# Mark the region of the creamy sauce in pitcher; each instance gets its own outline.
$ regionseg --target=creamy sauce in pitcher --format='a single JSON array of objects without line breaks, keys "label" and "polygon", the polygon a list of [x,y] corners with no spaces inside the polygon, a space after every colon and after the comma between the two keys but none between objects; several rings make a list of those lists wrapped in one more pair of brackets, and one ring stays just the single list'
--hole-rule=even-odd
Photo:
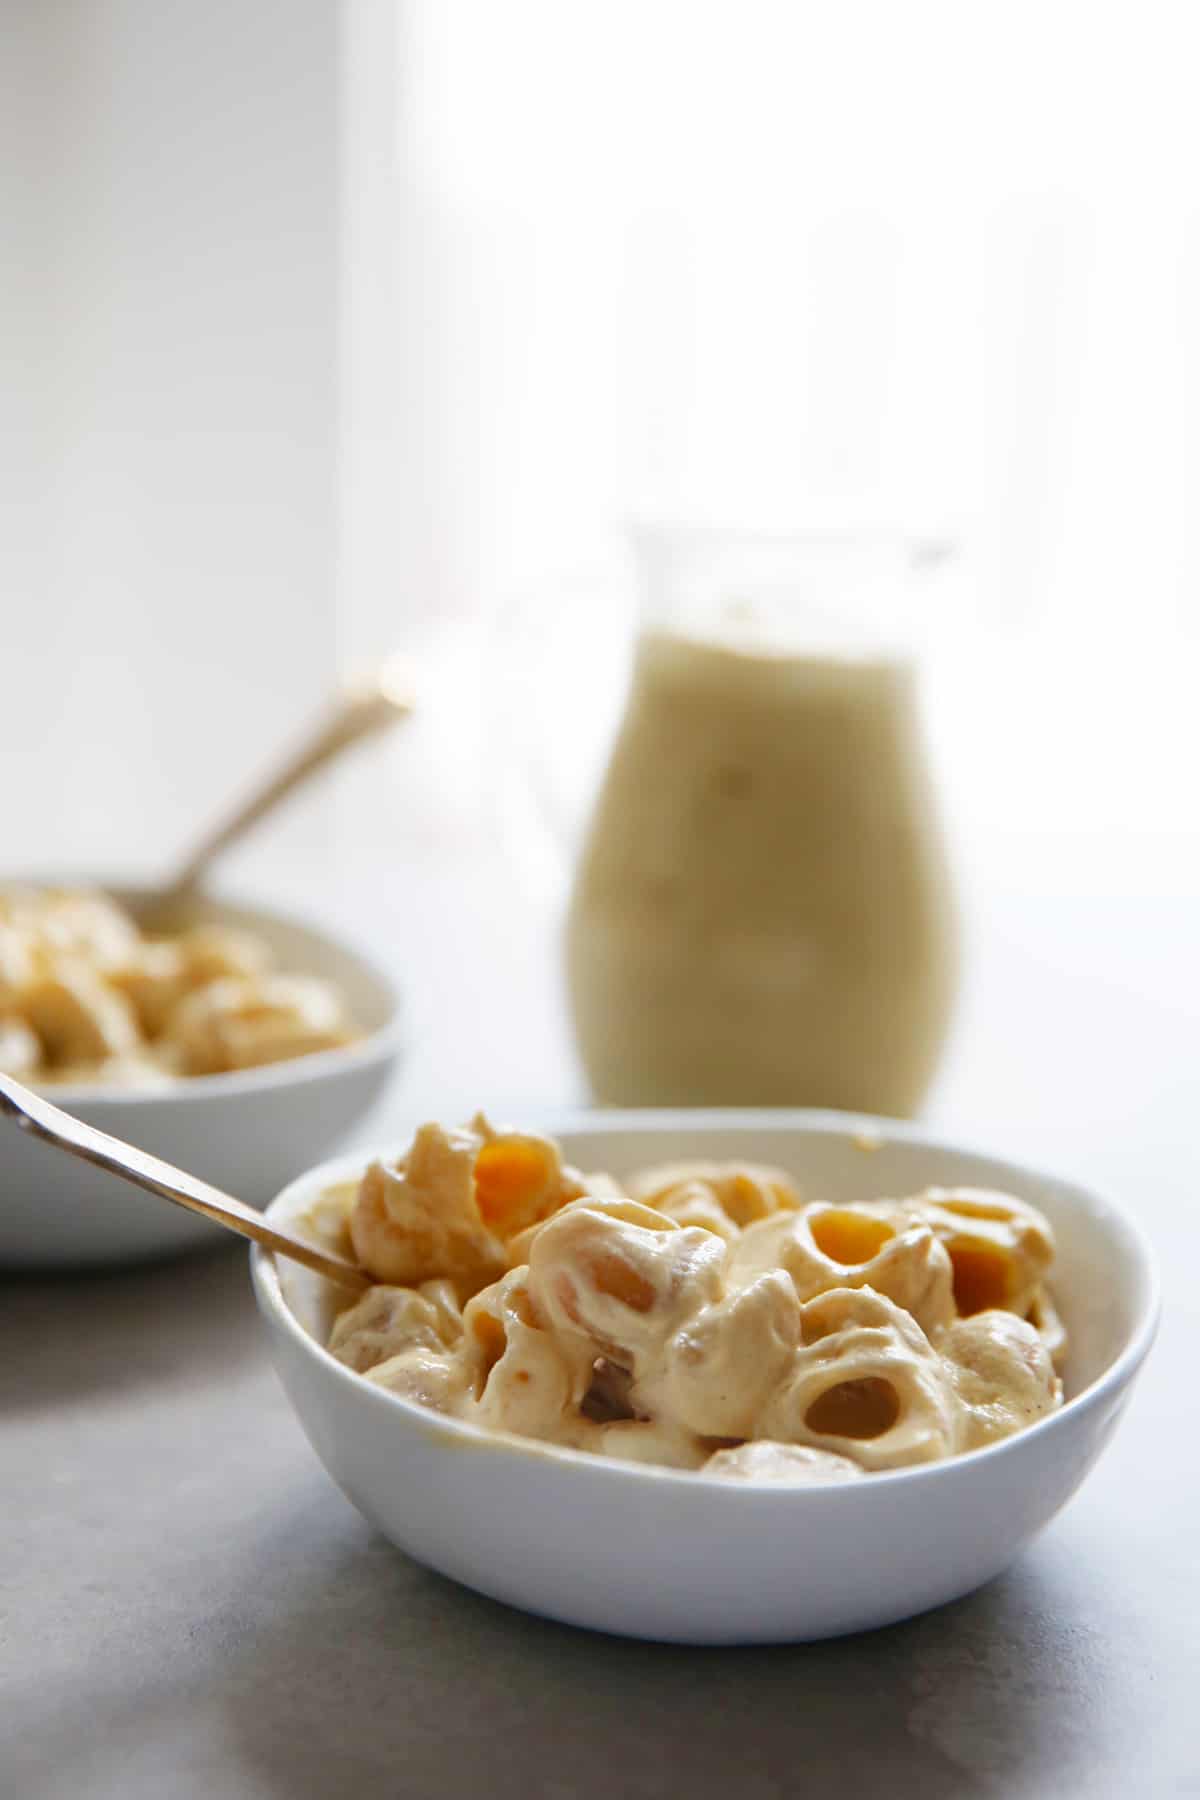
[{"label": "creamy sauce in pitcher", "polygon": [[957,964],[954,908],[921,745],[911,664],[899,657],[779,654],[657,631],[641,637],[628,703],[578,870],[567,927],[568,982],[579,1045],[597,1098],[610,1104],[822,1104],[905,1116],[916,1108],[934,1071],[952,1006]]}]

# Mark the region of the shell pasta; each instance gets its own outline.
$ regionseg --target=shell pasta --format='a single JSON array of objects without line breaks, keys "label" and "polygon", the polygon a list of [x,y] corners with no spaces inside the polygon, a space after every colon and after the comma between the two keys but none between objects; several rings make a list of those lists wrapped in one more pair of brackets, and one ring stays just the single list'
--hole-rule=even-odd
[{"label": "shell pasta", "polygon": [[269,946],[253,932],[218,924],[198,923],[167,936],[146,936],[126,911],[103,893],[77,889],[0,888],[0,1070],[41,1085],[83,1082],[126,1088],[156,1088],[181,1078],[231,1073],[343,1046],[358,1035],[339,990],[326,979],[275,970]]},{"label": "shell pasta", "polygon": [[480,1426],[590,1452],[751,1481],[829,1482],[946,1458],[1010,1435],[1060,1406],[1066,1335],[1046,1286],[1055,1248],[1048,1224],[1033,1206],[1004,1194],[965,1189],[837,1204],[812,1196],[781,1169],[696,1162],[642,1171],[622,1182],[568,1168],[552,1139],[495,1128],[479,1116],[461,1131],[425,1124],[395,1164],[373,1163],[359,1183],[324,1197],[318,1209],[321,1234],[341,1233],[379,1284],[337,1317],[330,1352],[364,1378],[405,1397]]}]

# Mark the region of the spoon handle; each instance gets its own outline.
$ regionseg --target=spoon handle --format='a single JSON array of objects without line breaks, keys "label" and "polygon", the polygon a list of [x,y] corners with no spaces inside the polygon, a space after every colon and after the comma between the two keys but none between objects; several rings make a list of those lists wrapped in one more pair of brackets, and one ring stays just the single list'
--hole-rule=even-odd
[{"label": "spoon handle", "polygon": [[161,1197],[203,1216],[344,1286],[365,1288],[370,1279],[358,1266],[275,1227],[247,1205],[166,1162],[84,1123],[9,1076],[0,1073],[0,1112],[11,1115],[20,1127],[79,1158],[94,1163]]},{"label": "spoon handle", "polygon": [[356,742],[390,727],[411,711],[411,701],[405,688],[403,673],[395,659],[388,660],[367,684],[342,694],[331,713],[319,721],[293,749],[285,761],[238,802],[232,811],[215,825],[180,864],[162,893],[162,904],[194,887],[215,856],[252,829],[290,794]]}]

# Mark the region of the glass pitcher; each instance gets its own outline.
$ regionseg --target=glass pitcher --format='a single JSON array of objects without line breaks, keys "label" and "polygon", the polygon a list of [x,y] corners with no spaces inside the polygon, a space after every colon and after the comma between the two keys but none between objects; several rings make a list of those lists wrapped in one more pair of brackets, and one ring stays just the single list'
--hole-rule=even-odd
[{"label": "glass pitcher", "polygon": [[959,958],[956,909],[919,721],[917,657],[905,595],[921,553],[899,532],[854,530],[783,534],[642,528],[633,537],[641,600],[627,697],[575,866],[565,932],[567,989],[577,1043],[596,1099],[607,1104],[824,1106],[906,1117],[917,1108],[936,1069],[955,999]]}]

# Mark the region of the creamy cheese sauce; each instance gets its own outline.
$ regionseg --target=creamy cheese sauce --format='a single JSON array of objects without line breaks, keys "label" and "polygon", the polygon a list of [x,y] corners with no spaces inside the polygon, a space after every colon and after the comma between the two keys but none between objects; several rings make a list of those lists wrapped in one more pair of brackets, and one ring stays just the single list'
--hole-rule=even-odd
[{"label": "creamy cheese sauce", "polygon": [[219,925],[197,925],[169,937],[145,937],[128,914],[104,894],[75,889],[17,888],[0,891],[0,1069],[40,1086],[84,1082],[125,1089],[162,1087],[180,1077],[225,1073],[345,1045],[357,1035],[337,988],[320,978],[277,971],[267,945],[256,934]]},{"label": "creamy cheese sauce", "polygon": [[947,1027],[957,974],[956,921],[919,735],[912,668],[900,657],[775,654],[657,631],[641,639],[629,700],[577,873],[566,931],[569,990],[580,1050],[598,1099],[617,1104],[809,1104],[904,1115],[914,1110],[932,1076]]},{"label": "creamy cheese sauce", "polygon": [[325,1241],[341,1241],[380,1282],[337,1318],[328,1342],[333,1354],[366,1379],[443,1413],[492,1429],[605,1455],[746,1479],[831,1480],[942,1459],[1009,1435],[1062,1404],[1056,1365],[1066,1340],[1045,1285],[1055,1246],[1038,1209],[1007,1195],[955,1189],[841,1205],[805,1197],[787,1172],[758,1165],[686,1164],[644,1171],[623,1184],[565,1167],[556,1143],[537,1134],[496,1130],[480,1116],[461,1131],[426,1124],[396,1164],[373,1163],[359,1183],[324,1195],[311,1222]]}]

